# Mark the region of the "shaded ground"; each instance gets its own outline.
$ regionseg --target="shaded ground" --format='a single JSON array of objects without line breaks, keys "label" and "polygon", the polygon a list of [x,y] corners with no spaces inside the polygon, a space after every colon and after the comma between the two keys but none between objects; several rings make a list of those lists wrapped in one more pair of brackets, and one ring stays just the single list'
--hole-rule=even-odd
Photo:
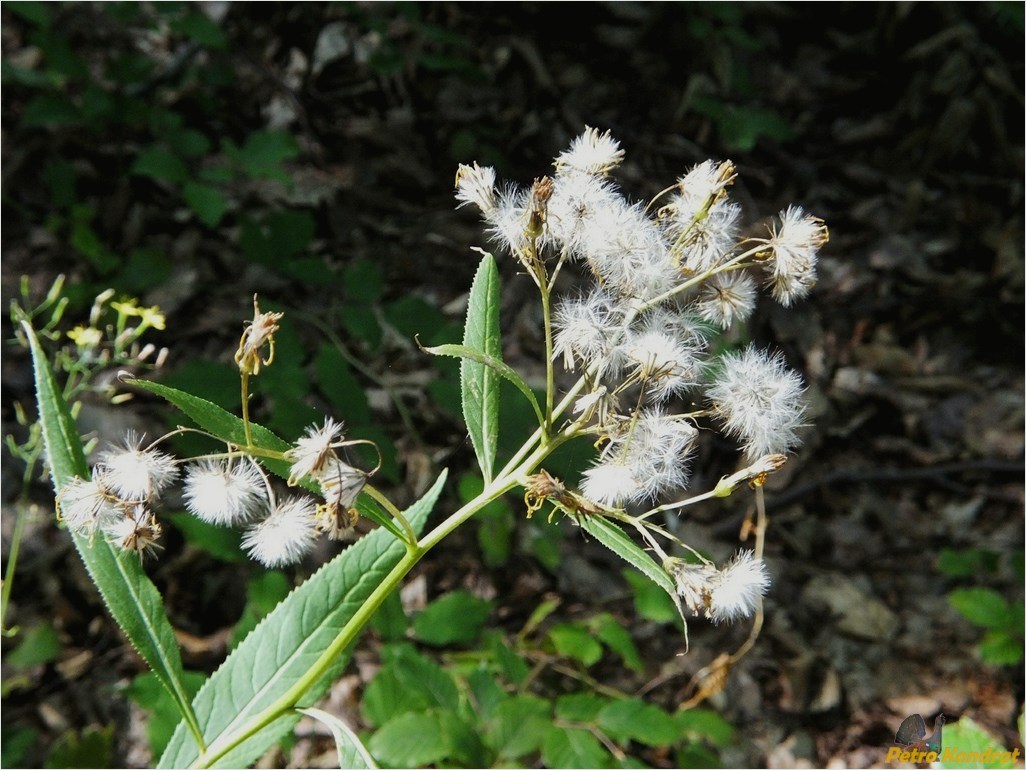
[{"label": "shaded ground", "polygon": [[[79,196],[98,210],[95,229],[114,252],[126,253],[140,244],[174,255],[169,278],[144,297],[168,311],[169,368],[194,355],[225,358],[254,291],[344,328],[344,292],[269,270],[244,256],[236,224],[248,207],[277,203],[314,212],[316,232],[309,251],[337,271],[363,258],[384,268],[383,303],[412,293],[457,322],[482,238],[470,213],[453,211],[450,185],[456,162],[476,159],[521,182],[538,175],[585,124],[610,129],[629,153],[620,181],[639,199],[650,197],[696,161],[730,156],[740,169],[735,191],[751,223],[798,202],[828,221],[832,234],[811,300],[786,313],[765,303],[748,329],[753,338],[779,346],[807,378],[815,424],[778,489],[772,489],[768,558],[775,581],[763,636],[711,703],[742,729],[742,741],[723,754],[724,763],[759,766],[879,766],[900,720],[910,713],[970,716],[1013,745],[1023,699],[1022,666],[986,666],[975,651],[982,632],[957,615],[945,596],[956,586],[988,586],[1021,603],[1023,528],[1023,368],[1022,8],[1000,5],[592,5],[554,10],[552,5],[441,4],[417,7],[237,4],[219,22],[228,42],[220,55],[236,75],[220,92],[224,108],[210,112],[196,83],[166,87],[157,73],[144,86],[211,134],[237,138],[272,121],[295,132],[302,151],[287,163],[296,187],[255,180],[231,188],[231,211],[218,229],[194,221],[167,187],[125,173],[124,137],[20,125],[26,90],[4,90],[4,300],[26,272],[42,290],[58,271],[77,282],[101,285],[97,269],[44,227],[49,199],[38,170],[52,152],[75,158]],[[497,600],[499,621],[514,631],[549,590],[564,597],[560,618],[611,609],[633,630],[651,667],[645,679],[611,668],[607,683],[669,706],[688,700],[691,674],[743,639],[743,632],[698,628],[686,658],[674,633],[637,618],[608,554],[568,531],[555,572],[519,550],[505,568],[483,570],[472,533],[458,534],[418,574],[430,596],[460,585]],[[67,539],[46,523],[35,524],[18,568],[9,625],[58,617],[66,652],[5,703],[4,726],[32,723],[47,740],[70,725],[130,723],[128,705],[96,694],[140,669],[102,615]],[[392,341],[369,367],[401,394],[422,441],[399,443],[399,498],[409,499],[436,464],[470,467],[460,427],[424,397],[424,383],[435,375],[411,344]],[[216,665],[218,621],[241,607],[189,607],[194,554],[172,538],[154,571],[181,628],[194,636],[191,666]],[[510,363],[536,372],[539,325],[525,281],[505,264],[503,310]],[[680,529],[698,547],[730,548],[746,510],[739,502],[700,509]],[[112,47],[137,45],[119,26],[82,8],[64,9],[64,29],[87,61],[100,40]],[[999,553],[999,569],[958,579],[940,573],[936,556],[943,548]],[[30,374],[20,353],[7,350],[4,363],[4,418],[11,422],[11,402],[31,399]],[[30,24],[4,10],[4,56],[32,65]],[[205,57],[171,37],[146,42],[167,47],[165,80],[172,82],[180,60]],[[712,447],[694,488],[732,470],[729,447]],[[4,543],[20,475],[5,454]],[[135,735],[118,730],[118,758],[145,763]],[[394,437],[404,429],[385,399],[373,414]],[[204,565],[228,599],[239,578]],[[45,485],[33,497],[46,506]]]}]

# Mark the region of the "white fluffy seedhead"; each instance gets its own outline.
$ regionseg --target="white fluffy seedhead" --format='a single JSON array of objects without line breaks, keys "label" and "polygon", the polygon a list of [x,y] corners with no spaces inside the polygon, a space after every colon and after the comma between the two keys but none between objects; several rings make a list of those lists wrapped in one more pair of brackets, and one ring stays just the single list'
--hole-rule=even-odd
[{"label": "white fluffy seedhead", "polygon": [[611,342],[616,336],[622,324],[622,311],[612,297],[601,290],[597,289],[584,296],[564,299],[558,304],[553,317],[554,337],[554,355],[563,358],[565,368],[573,370],[578,360],[586,366],[601,358],[608,358],[611,348]]},{"label": "white fluffy seedhead", "polygon": [[780,213],[780,225],[772,227],[768,245],[770,249],[767,284],[775,298],[786,307],[794,301],[807,295],[816,282],[818,251],[828,240],[828,231],[822,219],[806,214],[801,207],[792,206]]},{"label": "white fluffy seedhead", "polygon": [[769,454],[784,454],[799,443],[797,429],[802,426],[805,409],[802,397],[804,387],[799,375],[787,367],[782,355],[768,353],[750,347],[739,353],[727,353],[721,358],[722,368],[706,394],[724,425],[727,433],[742,442],[746,457],[750,460]]},{"label": "white fluffy seedhead", "polygon": [[571,142],[570,148],[559,155],[555,160],[556,175],[565,175],[575,170],[592,176],[605,176],[621,164],[625,154],[618,141],[613,138],[608,130],[603,133],[593,127],[586,127],[585,132]]},{"label": "white fluffy seedhead", "polygon": [[756,612],[762,597],[770,587],[770,580],[764,561],[755,557],[753,551],[744,551],[739,553],[712,579],[707,616],[714,622],[732,622],[750,617]]},{"label": "white fluffy seedhead", "polygon": [[249,459],[237,459],[232,461],[203,460],[188,467],[184,483],[184,498],[187,509],[201,520],[219,526],[235,526],[249,522],[267,509],[267,495],[262,476]]},{"label": "white fluffy seedhead", "polygon": [[700,317],[724,329],[728,329],[735,321],[746,321],[754,310],[757,298],[757,287],[755,281],[746,272],[730,272],[714,276],[704,283],[694,307]]},{"label": "white fluffy seedhead", "polygon": [[269,568],[277,567],[295,563],[312,549],[317,534],[316,506],[313,500],[307,497],[290,497],[276,505],[264,520],[248,528],[242,539],[242,547],[252,558]]},{"label": "white fluffy seedhead", "polygon": [[691,423],[666,414],[657,408],[638,413],[633,420],[625,421],[610,438],[597,463],[583,474],[582,492],[593,501],[612,506],[629,504],[653,499],[672,490],[682,489],[687,483],[689,460],[697,438],[697,431]]},{"label": "white fluffy seedhead", "polygon": [[122,446],[106,450],[100,453],[97,464],[107,489],[123,501],[148,501],[154,498],[178,477],[178,468],[173,457],[153,449],[142,449],[143,439],[129,432]]}]

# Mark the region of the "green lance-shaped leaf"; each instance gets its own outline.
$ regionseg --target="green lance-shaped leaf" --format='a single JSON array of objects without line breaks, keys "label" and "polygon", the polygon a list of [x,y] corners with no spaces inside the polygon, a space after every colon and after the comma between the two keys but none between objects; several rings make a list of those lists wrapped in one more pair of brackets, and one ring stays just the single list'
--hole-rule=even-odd
[{"label": "green lance-shaped leaf", "polygon": [[673,581],[666,571],[639,546],[618,526],[606,518],[599,516],[583,516],[580,520],[581,527],[594,536],[597,540],[648,577],[669,595],[687,628],[685,615]]},{"label": "green lance-shaped leaf", "polygon": [[540,425],[544,425],[544,417],[540,406],[534,394],[530,388],[517,372],[502,361],[462,345],[449,344],[421,348],[426,352],[433,355],[449,356],[472,360],[488,367],[514,385],[526,398],[536,413]]},{"label": "green lance-shaped leaf", "polygon": [[[404,554],[405,545],[380,528],[349,547],[297,588],[250,633],[203,686],[192,705],[203,727],[206,746],[223,743],[303,677]],[[291,730],[300,715],[288,711],[219,759],[214,767],[246,767]],[[180,724],[158,764],[163,768],[188,766],[202,759],[196,745]],[[414,530],[420,533],[447,477],[444,471],[428,492],[404,513]],[[324,693],[347,662],[349,654],[342,654],[296,705],[309,707]]]},{"label": "green lance-shaped leaf", "polygon": [[[246,440],[243,420],[207,400],[168,386],[144,380],[132,379],[131,384],[163,398],[180,410],[203,429],[223,440],[244,447]],[[405,539],[404,532],[365,495],[361,495],[358,507],[360,513],[386,529],[399,539]],[[271,431],[255,423],[251,423],[251,433],[254,444],[257,448],[282,453],[289,449],[290,445]],[[291,466],[287,461],[261,457],[261,462],[271,471],[285,479],[289,477]],[[307,482],[302,486],[315,493],[320,493],[314,482]]]},{"label": "green lance-shaped leaf", "polygon": [[331,714],[316,708],[306,708],[298,710],[304,714],[318,720],[327,726],[335,739],[340,769],[369,770],[377,769],[377,765],[354,731],[343,721]]},{"label": "green lance-shaped leaf", "polygon": [[[495,370],[483,363],[464,357],[461,361],[461,388],[463,413],[486,485],[491,481],[498,437],[499,395],[499,379]],[[494,259],[490,254],[484,254],[471,286],[463,343],[464,348],[481,353],[497,361],[501,359],[501,344],[499,326],[499,278]]]},{"label": "green lance-shaped leaf", "polygon": [[[101,534],[91,538],[72,533],[73,542],[111,615],[168,692],[182,716],[185,727],[198,740],[201,732],[189,702],[188,690],[183,682],[184,674],[179,648],[159,592],[145,573],[137,554],[112,546]],[[24,323],[23,328],[29,341],[34,370],[39,418],[55,493],[59,493],[73,478],[89,478],[89,472],[81,441],[67,404],[57,387],[47,358],[30,324]]]}]

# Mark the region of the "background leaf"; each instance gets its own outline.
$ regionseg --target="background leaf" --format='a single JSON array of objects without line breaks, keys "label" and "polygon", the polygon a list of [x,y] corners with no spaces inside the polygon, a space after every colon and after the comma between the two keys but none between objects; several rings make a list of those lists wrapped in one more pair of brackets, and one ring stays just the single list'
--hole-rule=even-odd
[{"label": "background leaf", "polygon": [[1007,627],[1014,620],[1009,603],[996,592],[987,588],[968,588],[952,591],[949,595],[949,602],[961,615],[974,624],[990,629],[999,629]]},{"label": "background leaf", "polygon": [[428,605],[414,621],[414,631],[420,640],[432,645],[465,644],[473,643],[479,636],[491,612],[491,603],[473,596],[465,591],[455,591],[440,598]]}]

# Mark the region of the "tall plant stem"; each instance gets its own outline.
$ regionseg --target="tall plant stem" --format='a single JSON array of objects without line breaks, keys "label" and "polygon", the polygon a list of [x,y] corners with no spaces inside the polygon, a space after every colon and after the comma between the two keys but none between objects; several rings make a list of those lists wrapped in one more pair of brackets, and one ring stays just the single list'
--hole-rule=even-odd
[{"label": "tall plant stem", "polygon": [[432,548],[486,505],[515,487],[522,476],[533,470],[556,448],[574,435],[567,431],[535,448],[522,461],[493,480],[479,495],[452,514],[416,544],[409,544],[407,552],[384,578],[302,677],[272,703],[255,715],[236,732],[214,742],[200,756],[193,767],[209,768],[242,743],[292,710],[307,693],[325,674],[340,654],[349,646],[382,604],[412,569]]}]

